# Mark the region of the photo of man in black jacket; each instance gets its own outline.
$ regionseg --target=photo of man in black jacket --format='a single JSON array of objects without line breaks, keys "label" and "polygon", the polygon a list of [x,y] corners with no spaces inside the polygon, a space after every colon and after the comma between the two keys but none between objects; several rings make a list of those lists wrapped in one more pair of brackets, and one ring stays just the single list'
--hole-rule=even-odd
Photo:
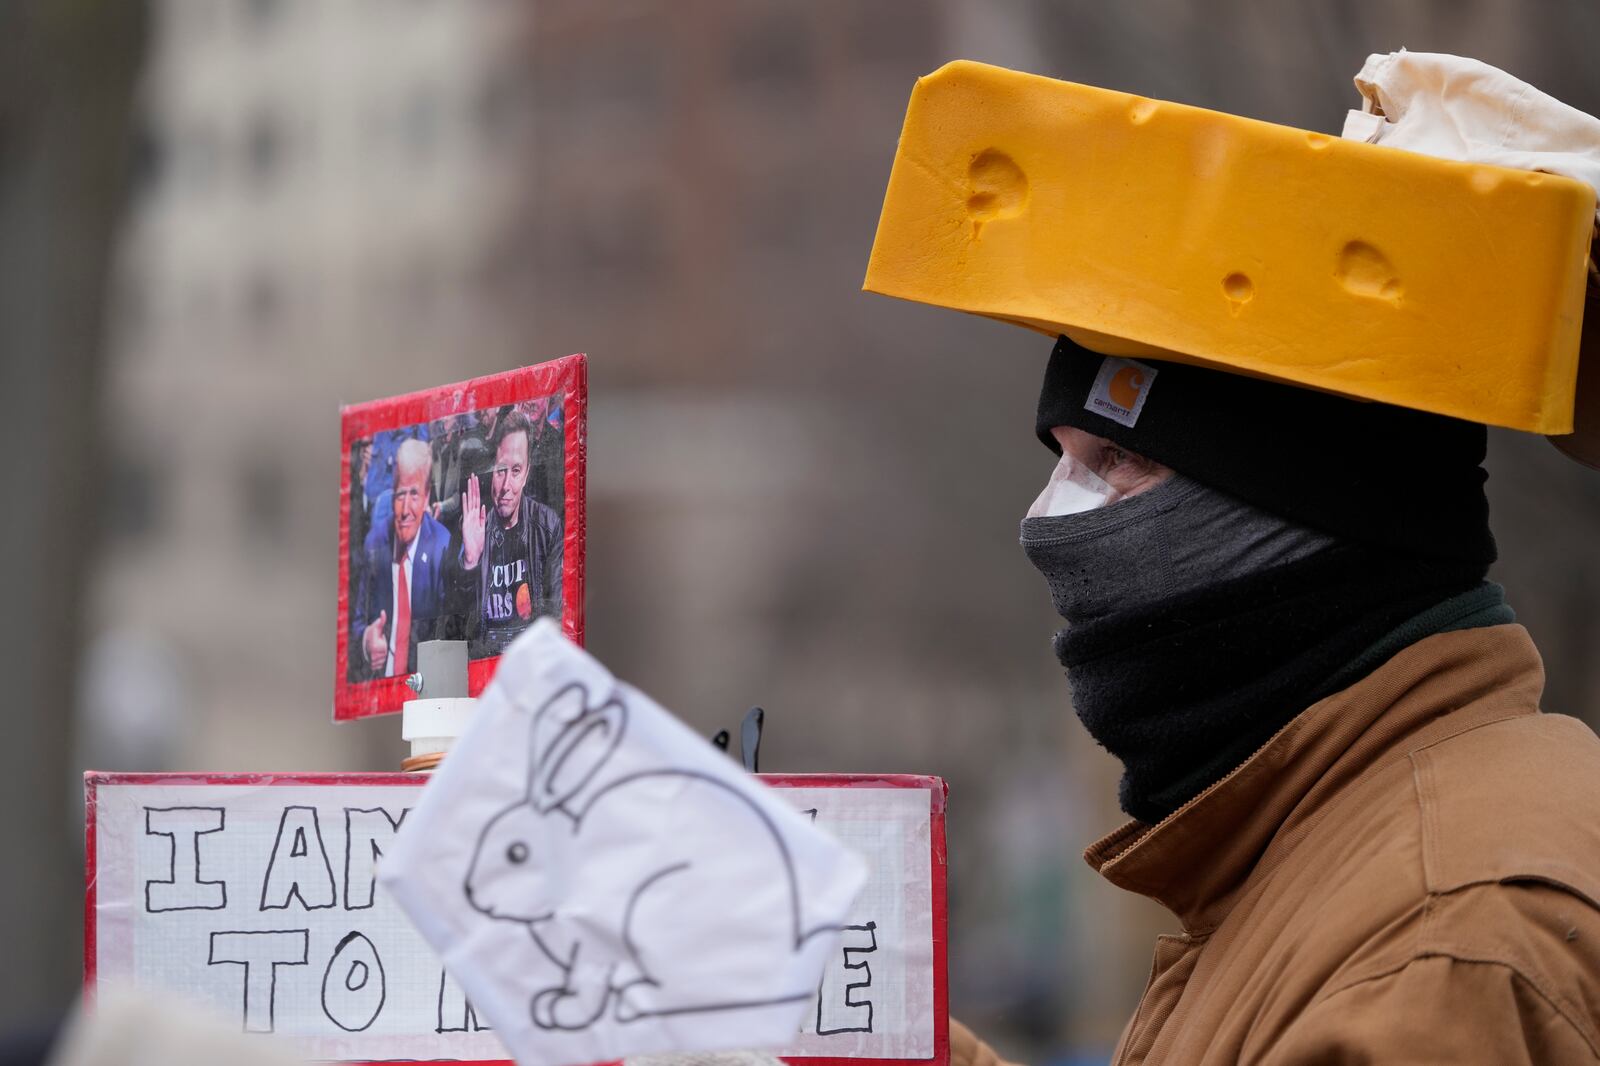
[{"label": "photo of man in black jacket", "polygon": [[466,607],[469,656],[474,659],[497,655],[539,615],[561,616],[563,560],[563,523],[557,511],[527,495],[534,429],[525,413],[514,409],[497,421],[491,441],[495,458],[490,473],[490,501],[483,501],[478,477],[468,478],[462,500],[461,548],[454,572],[455,591]]}]

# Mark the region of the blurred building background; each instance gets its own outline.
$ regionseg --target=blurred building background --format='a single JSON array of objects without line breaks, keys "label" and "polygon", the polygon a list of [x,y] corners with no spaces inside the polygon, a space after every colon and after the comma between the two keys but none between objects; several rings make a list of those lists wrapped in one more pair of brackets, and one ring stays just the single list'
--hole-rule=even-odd
[{"label": "blurred building background", "polygon": [[[1056,622],[1041,582],[1016,547],[1017,522],[1053,464],[1032,436],[1032,407],[1049,342],[1011,327],[858,293],[905,103],[915,76],[961,56],[1320,130],[1338,131],[1363,57],[1403,46],[1479,56],[1592,113],[1600,112],[1600,10],[1589,0],[1333,0],[1304,4],[975,0],[159,0],[144,6],[19,2],[4,7],[0,48],[0,314],[17,593],[4,625],[17,769],[1,776],[9,809],[0,938],[12,951],[0,996],[0,1029],[45,1019],[69,1000],[81,956],[80,769],[392,769],[402,754],[397,720],[331,725],[340,405],[587,350],[591,357],[589,647],[708,734],[759,702],[769,710],[767,769],[936,772],[951,781],[952,1007],[1014,1058],[1038,1062],[1104,1055],[1139,994],[1161,913],[1098,882],[1077,853],[1116,823],[1115,768],[1074,722],[1048,643]],[[1489,461],[1503,584],[1548,659],[1547,706],[1600,722],[1600,483],[1537,439],[1495,433]]]}]

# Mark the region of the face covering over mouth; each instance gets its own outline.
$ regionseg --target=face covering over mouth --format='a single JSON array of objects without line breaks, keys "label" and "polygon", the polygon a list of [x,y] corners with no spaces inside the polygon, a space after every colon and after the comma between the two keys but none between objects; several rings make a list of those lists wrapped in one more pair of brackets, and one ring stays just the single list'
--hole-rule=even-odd
[{"label": "face covering over mouth", "polygon": [[1148,491],[1078,513],[1030,516],[1021,525],[1021,547],[1047,581],[1053,605],[1067,625],[1054,636],[1054,653],[1066,669],[1075,711],[1092,737],[1123,763],[1120,804],[1130,816],[1151,824],[1161,820],[1238,765],[1289,720],[1328,692],[1342,670],[1403,621],[1482,582],[1482,565],[1423,559],[1344,540],[1276,516],[1178,473]]},{"label": "face covering over mouth", "polygon": [[[1333,545],[1334,537],[1283,520],[1176,473],[1154,488],[1126,499],[1109,495],[1109,504],[1066,514],[1031,515],[1022,522],[1021,545],[1030,560],[1046,579],[1056,611],[1071,625],[1112,615],[1153,607],[1185,593],[1263,571],[1308,556]],[[1057,486],[1054,477],[1046,495]]]}]

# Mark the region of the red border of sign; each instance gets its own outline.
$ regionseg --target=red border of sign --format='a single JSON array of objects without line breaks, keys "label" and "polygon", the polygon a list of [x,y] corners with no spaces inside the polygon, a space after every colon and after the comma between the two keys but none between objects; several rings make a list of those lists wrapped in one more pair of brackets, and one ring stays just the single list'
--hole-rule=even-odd
[{"label": "red border of sign", "polygon": [[[587,432],[587,357],[580,353],[528,367],[399,396],[347,406],[341,409],[339,552],[334,717],[338,722],[398,711],[410,695],[401,676],[358,682],[348,681],[349,543],[350,500],[349,457],[353,441],[387,429],[394,429],[452,415],[563,392],[564,538],[562,601],[562,632],[581,647],[584,634]],[[468,695],[478,695],[492,679],[499,657],[468,662]]]},{"label": "red border of sign", "polygon": [[[898,774],[868,775],[842,774],[761,774],[756,777],[776,788],[913,788],[930,792],[930,859],[934,985],[934,1056],[930,1059],[905,1059],[790,1057],[782,1061],[798,1066],[950,1066],[948,990],[948,869],[945,828],[948,787],[943,779],[933,776]],[[424,775],[400,773],[281,772],[235,773],[125,773],[85,772],[86,824],[85,871],[84,996],[92,995],[96,971],[97,920],[96,907],[96,862],[97,790],[100,785],[240,785],[263,786],[296,785],[415,786]],[[516,1066],[509,1060],[458,1060],[476,1066]],[[353,1062],[348,1066],[386,1066],[382,1063]]]}]

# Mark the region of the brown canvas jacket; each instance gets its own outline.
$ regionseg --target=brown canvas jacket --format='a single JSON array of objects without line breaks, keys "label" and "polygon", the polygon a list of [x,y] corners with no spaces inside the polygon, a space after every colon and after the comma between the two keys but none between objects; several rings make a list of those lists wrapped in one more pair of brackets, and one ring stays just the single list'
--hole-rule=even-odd
[{"label": "brown canvas jacket", "polygon": [[1521,625],[1501,625],[1435,635],[1406,648],[1365,679],[1306,710],[1235,771],[1156,826],[1132,822],[1089,848],[1085,859],[1109,881],[1163,903],[1181,921],[1183,933],[1159,938],[1146,992],[1117,1049],[1118,1064],[1589,1063],[1600,1061],[1600,741],[1577,719],[1538,711],[1544,673],[1537,651]]}]

